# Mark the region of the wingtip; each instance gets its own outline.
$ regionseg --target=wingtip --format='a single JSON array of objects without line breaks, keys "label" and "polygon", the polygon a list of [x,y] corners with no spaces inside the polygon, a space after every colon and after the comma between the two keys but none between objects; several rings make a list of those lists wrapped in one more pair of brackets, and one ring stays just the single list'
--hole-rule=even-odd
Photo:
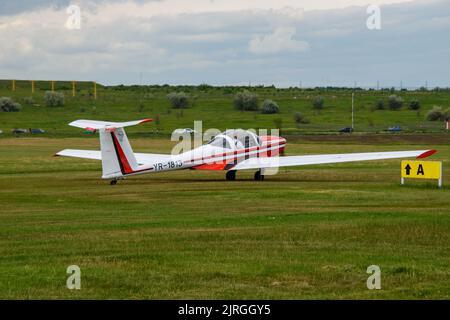
[{"label": "wingtip", "polygon": [[437,152],[437,150],[432,149],[434,150],[429,150],[423,153],[418,156],[417,155],[417,159],[421,159],[429,157]]}]

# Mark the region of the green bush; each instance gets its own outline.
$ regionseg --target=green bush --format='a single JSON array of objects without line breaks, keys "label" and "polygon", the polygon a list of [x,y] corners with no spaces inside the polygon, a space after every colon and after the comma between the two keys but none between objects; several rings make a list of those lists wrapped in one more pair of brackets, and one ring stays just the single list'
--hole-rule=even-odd
[{"label": "green bush", "polygon": [[311,122],[303,115],[303,114],[299,112],[295,112],[294,115],[294,120],[296,124],[297,127],[300,127],[301,124],[307,124]]},{"label": "green bush", "polygon": [[438,106],[434,106],[433,109],[432,109],[427,113],[426,118],[429,121],[444,121],[448,118],[450,117],[450,108],[445,111],[444,111],[442,107]]},{"label": "green bush", "polygon": [[167,95],[167,99],[170,101],[172,108],[177,109],[183,109],[188,107],[189,105],[189,99],[187,95],[183,92],[173,92]]},{"label": "green bush", "polygon": [[14,102],[11,98],[7,97],[0,97],[0,111],[7,112],[19,112],[22,108],[22,106],[18,103]]},{"label": "green bush", "polygon": [[254,94],[247,90],[244,90],[244,91],[237,93],[234,100],[234,105],[237,110],[244,111],[257,111],[258,109],[258,105],[259,99],[258,95]]},{"label": "green bush", "polygon": [[203,91],[207,91],[211,89],[212,89],[214,88],[210,85],[205,83],[200,84],[197,88],[198,90]]},{"label": "green bush", "polygon": [[321,112],[319,111],[323,110],[325,101],[323,97],[322,96],[318,96],[314,98],[313,103],[313,108],[318,111]]},{"label": "green bush", "polygon": [[226,95],[233,94],[234,90],[233,88],[228,87],[224,87],[223,90],[223,94]]},{"label": "green bush", "polygon": [[46,106],[51,107],[57,107],[64,106],[65,102],[64,94],[59,92],[46,91],[45,94],[45,100]]},{"label": "green bush", "polygon": [[34,103],[33,97],[25,97],[23,100],[24,104],[29,105],[33,105]]},{"label": "green bush", "polygon": [[400,110],[403,106],[404,100],[400,97],[396,95],[390,95],[388,99],[388,105],[391,110]]},{"label": "green bush", "polygon": [[385,103],[383,99],[379,99],[379,100],[375,102],[375,109],[377,110],[381,110],[385,109]]},{"label": "green bush", "polygon": [[409,105],[409,109],[414,110],[419,110],[421,107],[420,101],[418,99],[414,99],[410,101]]},{"label": "green bush", "polygon": [[271,100],[268,99],[263,102],[263,103],[261,112],[264,114],[275,114],[279,113],[279,107],[277,103]]}]

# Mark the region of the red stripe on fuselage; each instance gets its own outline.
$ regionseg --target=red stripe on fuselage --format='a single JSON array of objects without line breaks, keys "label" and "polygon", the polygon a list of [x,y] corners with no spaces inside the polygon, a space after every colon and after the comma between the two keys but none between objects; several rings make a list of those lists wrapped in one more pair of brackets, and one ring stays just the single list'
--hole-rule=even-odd
[{"label": "red stripe on fuselage", "polygon": [[219,171],[224,170],[227,165],[227,163],[221,162],[222,163],[205,164],[197,166],[192,167],[192,169],[201,170],[206,170]]}]

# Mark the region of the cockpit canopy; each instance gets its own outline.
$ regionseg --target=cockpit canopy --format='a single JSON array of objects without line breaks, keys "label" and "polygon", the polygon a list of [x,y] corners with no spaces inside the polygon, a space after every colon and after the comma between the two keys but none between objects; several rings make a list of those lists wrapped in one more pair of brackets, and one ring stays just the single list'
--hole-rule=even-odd
[{"label": "cockpit canopy", "polygon": [[221,147],[225,149],[238,149],[255,147],[260,145],[260,140],[258,136],[254,132],[246,130],[240,129],[231,129],[233,130],[228,130],[214,137],[208,144],[217,147]]}]

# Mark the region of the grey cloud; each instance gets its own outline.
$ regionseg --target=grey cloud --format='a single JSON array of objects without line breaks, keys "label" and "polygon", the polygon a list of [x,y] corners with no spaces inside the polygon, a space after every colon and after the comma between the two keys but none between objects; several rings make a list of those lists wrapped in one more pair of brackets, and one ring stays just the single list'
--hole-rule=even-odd
[{"label": "grey cloud", "polygon": [[[288,17],[283,23],[283,12],[259,11],[220,12],[131,18],[121,17],[98,26],[87,21],[80,32],[68,32],[64,30],[19,30],[1,35],[22,50],[0,48],[0,62],[5,76],[50,78],[70,78],[93,79],[107,83],[135,83],[139,81],[139,73],[143,74],[144,81],[152,83],[196,83],[207,82],[213,84],[274,84],[282,86],[297,85],[301,81],[306,85],[352,85],[355,80],[361,85],[375,85],[378,79],[385,86],[398,85],[402,79],[405,85],[419,86],[428,80],[431,85],[448,85],[450,45],[446,40],[450,31],[450,2],[442,0],[429,0],[382,7],[382,31],[369,31],[366,27],[367,12],[365,7],[352,7],[344,9],[305,12],[302,17]],[[278,28],[291,28],[296,31],[288,34],[292,41],[304,47],[278,44],[276,48],[270,48],[272,41],[261,42],[267,49],[263,54],[250,50],[252,40],[257,38],[269,40]]]},{"label": "grey cloud", "polygon": [[53,6],[58,8],[59,7],[68,6],[71,1],[69,0],[55,0],[51,1],[47,0],[19,0],[17,1],[11,0],[0,1],[0,15],[8,15],[26,12],[41,8]]},{"label": "grey cloud", "polygon": [[[58,8],[62,8],[67,7],[71,4],[85,4],[89,6],[102,4],[108,2],[123,2],[127,0],[75,0],[77,1],[69,0],[4,0],[0,1],[0,16],[16,14],[33,11],[33,10],[51,7]],[[164,1],[162,0],[133,0],[134,2],[139,3],[143,3],[153,1]]]}]

